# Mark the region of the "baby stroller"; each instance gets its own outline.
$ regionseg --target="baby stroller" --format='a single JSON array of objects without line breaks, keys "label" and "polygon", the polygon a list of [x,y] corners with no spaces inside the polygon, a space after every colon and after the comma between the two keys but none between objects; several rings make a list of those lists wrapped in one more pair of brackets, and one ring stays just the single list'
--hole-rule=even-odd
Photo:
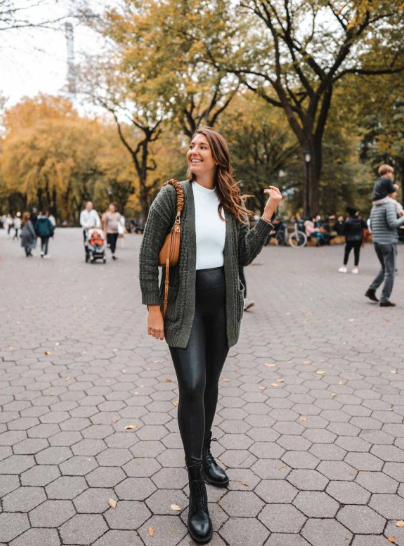
[{"label": "baby stroller", "polygon": [[93,228],[86,231],[86,239],[85,243],[86,247],[86,262],[94,263],[97,260],[102,260],[105,265],[106,261],[106,240],[105,235],[102,229],[98,228]]}]

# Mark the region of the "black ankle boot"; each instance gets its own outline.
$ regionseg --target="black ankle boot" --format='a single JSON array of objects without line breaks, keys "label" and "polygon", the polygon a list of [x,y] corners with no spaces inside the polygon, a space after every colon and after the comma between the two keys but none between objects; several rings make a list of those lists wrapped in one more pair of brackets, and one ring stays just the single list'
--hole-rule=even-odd
[{"label": "black ankle boot", "polygon": [[213,533],[212,523],[209,515],[207,495],[205,482],[203,478],[202,467],[202,460],[199,465],[187,466],[189,478],[189,498],[188,529],[193,540],[198,543],[206,543],[211,540]]},{"label": "black ankle boot", "polygon": [[210,446],[212,441],[217,441],[216,437],[212,439],[212,432],[208,432],[205,436],[203,446],[202,456],[204,477],[207,483],[219,487],[225,487],[229,484],[229,479],[226,473],[216,462],[210,450]]}]

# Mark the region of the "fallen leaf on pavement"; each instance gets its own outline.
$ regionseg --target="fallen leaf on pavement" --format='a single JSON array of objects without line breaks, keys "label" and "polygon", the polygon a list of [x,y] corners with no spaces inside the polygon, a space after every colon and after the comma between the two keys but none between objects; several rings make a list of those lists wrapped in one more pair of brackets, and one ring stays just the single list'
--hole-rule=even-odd
[{"label": "fallen leaf on pavement", "polygon": [[181,510],[181,507],[176,504],[171,504],[171,506],[170,506],[172,510],[179,511]]},{"label": "fallen leaf on pavement", "polygon": [[137,427],[139,426],[135,424],[131,424],[124,427],[125,430],[131,430],[139,428]]},{"label": "fallen leaf on pavement", "polygon": [[276,367],[276,364],[272,363],[265,363],[264,365],[268,367]]},{"label": "fallen leaf on pavement", "polygon": [[50,355],[53,354],[49,351],[44,351],[44,354],[46,355]]},{"label": "fallen leaf on pavement", "polygon": [[300,415],[299,420],[303,421],[307,421],[307,417],[303,416],[301,416]]},{"label": "fallen leaf on pavement", "polygon": [[397,522],[396,525],[398,527],[403,528],[404,526],[404,521],[402,520],[401,520]]},{"label": "fallen leaf on pavement", "polygon": [[150,536],[153,537],[155,533],[155,528],[152,526],[150,526],[148,530]]},{"label": "fallen leaf on pavement", "polygon": [[276,383],[271,383],[271,386],[275,387],[279,387],[280,386]]},{"label": "fallen leaf on pavement", "polygon": [[265,390],[265,387],[264,386],[260,386],[259,385],[258,390],[263,391],[261,390]]},{"label": "fallen leaf on pavement", "polygon": [[393,374],[397,374],[397,370],[390,370],[390,373]]},{"label": "fallen leaf on pavement", "polygon": [[311,363],[311,361],[309,360],[304,360],[303,363],[304,364],[306,365]]},{"label": "fallen leaf on pavement", "polygon": [[220,381],[223,382],[230,382],[230,379],[226,378],[221,378]]},{"label": "fallen leaf on pavement", "polygon": [[109,506],[114,509],[116,508],[117,504],[116,500],[112,498],[111,497],[108,501]]},{"label": "fallen leaf on pavement", "polygon": [[315,374],[321,375],[325,375],[326,373],[326,371],[319,370],[315,372],[317,373]]},{"label": "fallen leaf on pavement", "polygon": [[395,537],[393,536],[389,537],[388,536],[388,541],[391,543],[395,543],[396,541]]},{"label": "fallen leaf on pavement", "polygon": [[178,406],[179,402],[180,401],[176,400],[172,403],[176,406]]},{"label": "fallen leaf on pavement", "polygon": [[172,381],[172,379],[170,378],[166,378],[165,381],[167,383],[171,383]]}]

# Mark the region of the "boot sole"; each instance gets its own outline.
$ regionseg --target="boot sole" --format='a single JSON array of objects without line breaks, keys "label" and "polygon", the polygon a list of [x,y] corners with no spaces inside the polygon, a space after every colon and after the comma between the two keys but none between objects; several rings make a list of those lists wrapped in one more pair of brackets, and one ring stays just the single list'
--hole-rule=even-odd
[{"label": "boot sole", "polygon": [[229,480],[227,480],[227,482],[220,483],[214,482],[208,479],[208,478],[205,473],[204,476],[204,478],[205,482],[216,487],[221,487],[223,488],[228,486],[229,482]]}]

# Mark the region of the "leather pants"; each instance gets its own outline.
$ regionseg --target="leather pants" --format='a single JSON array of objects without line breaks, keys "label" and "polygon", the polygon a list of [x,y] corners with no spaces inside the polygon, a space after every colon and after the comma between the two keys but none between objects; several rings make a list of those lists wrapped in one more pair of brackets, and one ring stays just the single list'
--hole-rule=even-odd
[{"label": "leather pants", "polygon": [[196,271],[196,292],[195,315],[188,344],[185,349],[170,347],[179,387],[178,422],[185,453],[186,465],[194,464],[201,459],[204,435],[211,430],[218,400],[218,385],[221,372],[229,350],[227,342],[226,325],[226,291],[224,267]]}]

